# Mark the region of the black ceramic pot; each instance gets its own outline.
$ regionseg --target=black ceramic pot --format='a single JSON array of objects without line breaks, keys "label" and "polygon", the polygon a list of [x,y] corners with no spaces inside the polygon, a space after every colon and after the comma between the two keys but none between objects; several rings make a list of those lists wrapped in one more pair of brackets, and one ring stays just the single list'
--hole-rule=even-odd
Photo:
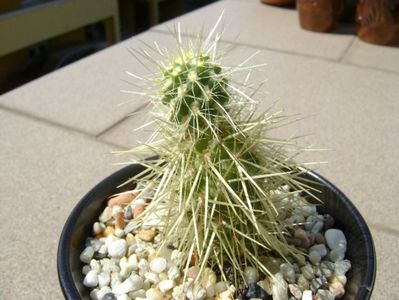
[{"label": "black ceramic pot", "polygon": [[[57,259],[58,277],[65,298],[70,300],[89,299],[89,289],[82,285],[83,277],[81,270],[83,266],[79,259],[80,253],[83,251],[86,237],[90,236],[92,232],[92,226],[106,205],[106,199],[111,195],[134,187],[125,186],[119,190],[117,187],[131,177],[145,169],[139,165],[130,165],[120,170],[103,180],[81,199],[73,210],[65,225],[59,242]],[[365,300],[370,298],[376,275],[376,262],[375,251],[371,234],[363,218],[347,197],[331,183],[316,173],[309,171],[305,176],[312,180],[321,193],[317,195],[324,203],[319,208],[320,213],[328,213],[334,217],[336,222],[336,227],[344,231],[348,242],[347,257],[352,263],[352,268],[347,274],[346,293],[343,300]]]}]

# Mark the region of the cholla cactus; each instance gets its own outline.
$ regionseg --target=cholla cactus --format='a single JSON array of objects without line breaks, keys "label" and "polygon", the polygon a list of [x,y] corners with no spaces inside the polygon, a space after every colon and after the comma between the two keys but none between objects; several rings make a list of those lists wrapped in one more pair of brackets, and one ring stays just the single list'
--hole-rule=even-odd
[{"label": "cholla cactus", "polygon": [[224,67],[218,51],[219,34],[215,34],[216,25],[208,37],[197,44],[190,43],[185,47],[181,41],[180,30],[177,30],[178,51],[176,56],[169,55],[166,49],[156,48],[163,61],[157,62],[147,51],[135,53],[158,65],[160,72],[149,78],[132,75],[136,78],[154,83],[159,87],[155,94],[137,93],[151,99],[155,113],[156,133],[148,143],[128,152],[146,156],[155,154],[159,157],[154,160],[137,160],[149,169],[130,180],[147,183],[143,193],[155,187],[156,192],[140,220],[144,224],[156,214],[162,216],[163,247],[172,245],[182,251],[181,264],[186,271],[195,257],[201,271],[209,267],[220,273],[223,279],[234,281],[238,287],[246,284],[243,272],[246,266],[254,266],[265,274],[271,275],[261,258],[273,253],[284,257],[288,255],[301,259],[301,253],[286,242],[285,233],[290,229],[281,220],[283,215],[291,210],[283,200],[295,193],[307,191],[307,185],[298,177],[304,170],[291,159],[298,151],[287,153],[286,148],[291,146],[299,151],[293,141],[267,138],[269,131],[286,123],[287,119],[279,114],[264,113],[254,118],[256,104],[246,79],[245,84],[238,86],[231,83],[232,73],[253,68],[242,63],[233,67]]}]

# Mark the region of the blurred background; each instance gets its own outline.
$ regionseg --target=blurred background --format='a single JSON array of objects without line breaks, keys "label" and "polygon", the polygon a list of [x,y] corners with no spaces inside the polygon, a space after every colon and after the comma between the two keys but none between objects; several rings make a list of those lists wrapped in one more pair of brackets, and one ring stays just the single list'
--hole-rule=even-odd
[{"label": "blurred background", "polygon": [[218,0],[0,0],[0,70],[0,95],[21,85],[105,48],[115,43],[142,32],[152,26],[208,4]]}]

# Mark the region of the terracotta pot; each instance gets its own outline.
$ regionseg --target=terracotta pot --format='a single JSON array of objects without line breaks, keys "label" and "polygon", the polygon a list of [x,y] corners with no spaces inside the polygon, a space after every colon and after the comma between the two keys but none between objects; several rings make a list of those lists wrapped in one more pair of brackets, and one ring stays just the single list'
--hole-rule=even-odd
[{"label": "terracotta pot", "polygon": [[342,0],[297,0],[297,9],[299,13],[300,26],[304,29],[317,32],[328,32],[332,30],[335,26],[343,7]]},{"label": "terracotta pot", "polygon": [[[83,278],[82,270],[83,266],[79,258],[80,254],[85,246],[85,239],[92,234],[92,224],[97,220],[99,215],[107,204],[108,196],[131,189],[133,185],[125,185],[120,188],[116,188],[133,176],[145,170],[142,165],[130,165],[109,176],[96,186],[77,203],[65,224],[59,241],[57,259],[58,276],[62,291],[66,300],[90,299],[89,289],[82,284]],[[348,242],[347,257],[353,265],[347,275],[346,293],[340,300],[370,300],[376,275],[376,256],[372,236],[365,221],[350,200],[335,186],[315,172],[308,171],[304,176],[309,184],[313,187],[313,191],[322,202],[318,207],[319,213],[324,214],[329,213],[335,220],[336,226],[344,232]]]},{"label": "terracotta pot", "polygon": [[261,0],[261,2],[266,4],[280,6],[288,5],[292,5],[295,4],[295,0]]},{"label": "terracotta pot", "polygon": [[364,41],[375,44],[386,45],[394,44],[399,42],[399,0],[359,0],[357,7],[357,33],[359,38]]}]

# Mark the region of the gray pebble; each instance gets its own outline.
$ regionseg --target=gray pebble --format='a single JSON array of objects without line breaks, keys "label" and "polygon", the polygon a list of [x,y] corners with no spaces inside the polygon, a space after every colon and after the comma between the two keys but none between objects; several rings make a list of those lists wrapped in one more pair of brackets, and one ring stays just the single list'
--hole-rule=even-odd
[{"label": "gray pebble", "polygon": [[334,263],[327,261],[323,261],[320,266],[321,273],[327,278],[329,278],[333,275],[334,267]]},{"label": "gray pebble", "polygon": [[344,275],[348,272],[351,267],[351,262],[348,260],[343,260],[335,262],[334,267],[334,271],[335,275],[340,276],[340,275]]},{"label": "gray pebble", "polygon": [[321,232],[324,226],[324,222],[322,221],[316,221],[313,226],[311,230],[312,233],[317,233]]},{"label": "gray pebble", "polygon": [[126,224],[125,228],[124,226],[124,230],[125,234],[129,234],[127,233],[137,230],[139,227],[140,229],[140,224],[135,220],[130,220],[128,224]]},{"label": "gray pebble", "polygon": [[327,214],[325,215],[324,216],[324,231],[325,231],[333,227],[335,222],[333,217],[331,215]]},{"label": "gray pebble", "polygon": [[91,246],[87,247],[82,251],[82,252],[80,256],[80,260],[84,263],[89,264],[92,258],[93,258],[94,252],[94,248]]},{"label": "gray pebble", "polygon": [[317,292],[319,288],[323,287],[327,283],[327,279],[323,276],[315,278],[311,282],[310,287],[313,293],[315,293]]},{"label": "gray pebble", "polygon": [[301,268],[301,272],[304,277],[308,280],[310,281],[311,280],[314,278],[314,271],[312,266],[308,264]]},{"label": "gray pebble", "polygon": [[335,229],[329,229],[324,233],[327,244],[331,250],[338,249],[342,249],[346,251],[347,242],[344,234],[341,230]]},{"label": "gray pebble", "polygon": [[309,253],[314,251],[318,253],[322,258],[326,256],[327,254],[327,249],[325,245],[323,244],[317,244],[315,245],[310,248],[309,249]]},{"label": "gray pebble", "polygon": [[329,257],[331,261],[336,262],[344,259],[345,255],[345,250],[341,248],[336,248],[338,249],[334,249],[330,252]]},{"label": "gray pebble", "polygon": [[310,285],[309,281],[305,278],[303,274],[300,274],[298,278],[297,283],[298,287],[302,290],[300,291],[304,291],[309,289]]},{"label": "gray pebble", "polygon": [[309,253],[308,257],[310,261],[313,265],[318,265],[320,262],[322,257],[321,256],[317,251],[313,251]]},{"label": "gray pebble", "polygon": [[276,258],[270,257],[262,257],[261,260],[265,267],[273,274],[278,273],[280,269],[280,266],[282,262],[281,260]]},{"label": "gray pebble", "polygon": [[108,293],[106,294],[105,294],[103,298],[100,300],[117,300],[117,297],[112,293]]},{"label": "gray pebble", "polygon": [[280,265],[280,271],[284,278],[288,283],[295,283],[295,271],[293,266],[289,263],[284,263]]},{"label": "gray pebble", "polygon": [[319,289],[316,295],[316,300],[334,300],[335,298],[334,294],[332,293],[328,290],[323,289]]},{"label": "gray pebble", "polygon": [[128,220],[132,219],[133,217],[132,209],[130,205],[126,208],[126,209],[124,213],[124,218]]},{"label": "gray pebble", "polygon": [[302,297],[302,292],[298,285],[294,284],[289,284],[288,287],[290,291],[290,292],[294,297],[296,299],[301,299]]}]

